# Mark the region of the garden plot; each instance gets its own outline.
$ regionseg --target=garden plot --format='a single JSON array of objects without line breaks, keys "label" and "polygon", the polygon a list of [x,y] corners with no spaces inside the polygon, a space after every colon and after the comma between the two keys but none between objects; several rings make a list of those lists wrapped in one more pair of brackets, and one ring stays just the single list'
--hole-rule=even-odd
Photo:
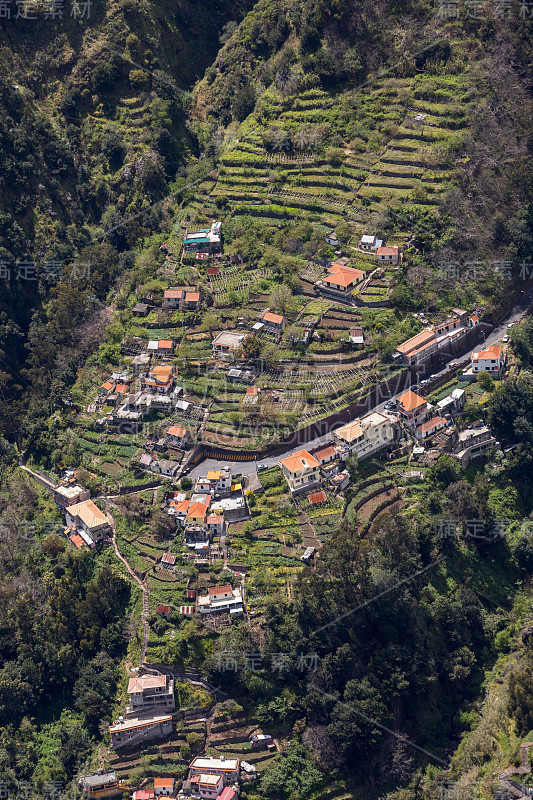
[{"label": "garden plot", "polygon": [[273,196],[286,197],[292,200],[296,200],[302,203],[311,202],[312,205],[332,206],[336,208],[343,208],[347,205],[349,201],[338,196],[317,193],[305,192],[298,192],[294,190],[271,187],[268,191],[268,196]]}]

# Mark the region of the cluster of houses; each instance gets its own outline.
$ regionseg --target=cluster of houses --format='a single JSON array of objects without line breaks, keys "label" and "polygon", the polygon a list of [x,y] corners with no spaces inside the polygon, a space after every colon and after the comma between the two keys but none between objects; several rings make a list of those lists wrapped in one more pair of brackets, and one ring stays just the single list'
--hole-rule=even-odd
[{"label": "cluster of houses", "polygon": [[135,791],[123,781],[118,779],[115,772],[101,772],[81,778],[79,782],[83,795],[90,800],[101,800],[105,798],[120,797],[127,793],[134,800],[156,800],[163,797],[169,797],[178,800],[233,800],[239,796],[239,782],[242,770],[252,766],[235,758],[220,756],[201,755],[194,758],[189,765],[187,778],[181,782],[171,777],[153,778],[153,788],[144,787]]},{"label": "cluster of houses", "polygon": [[[454,355],[464,350],[467,336],[469,332],[480,324],[478,316],[456,307],[449,318],[439,323],[429,326],[397,347],[393,357],[399,363],[411,367],[441,361]],[[503,368],[505,357],[501,347],[494,345],[472,353],[472,369],[474,373],[486,370],[499,377]]]},{"label": "cluster of houses", "polygon": [[242,475],[232,476],[231,470],[226,466],[221,466],[216,470],[211,470],[196,479],[190,497],[183,492],[173,492],[166,512],[175,519],[184,532],[186,550],[197,560],[209,560],[213,536],[223,536],[226,532],[228,524],[243,521],[249,518],[250,514],[243,489]]},{"label": "cluster of houses", "polygon": [[330,482],[334,490],[341,491],[349,484],[349,477],[343,465],[348,458],[354,456],[361,461],[383,450],[392,448],[403,433],[415,439],[415,452],[424,452],[426,446],[431,445],[439,452],[448,452],[459,460],[463,467],[468,466],[471,460],[484,454],[495,441],[487,427],[475,424],[465,431],[458,433],[453,425],[453,419],[464,407],[466,395],[465,390],[457,388],[433,405],[422,396],[411,390],[406,391],[394,401],[389,402],[385,411],[373,411],[346,424],[335,430],[331,441],[311,451],[303,449],[280,460],[279,465],[293,497],[308,492],[314,493],[326,481]]},{"label": "cluster of houses", "polygon": [[84,547],[94,548],[100,543],[108,539],[112,533],[110,524],[106,516],[90,498],[90,492],[77,483],[75,476],[69,475],[53,489],[53,496],[57,506],[65,515],[66,525],[63,533],[78,550]]}]

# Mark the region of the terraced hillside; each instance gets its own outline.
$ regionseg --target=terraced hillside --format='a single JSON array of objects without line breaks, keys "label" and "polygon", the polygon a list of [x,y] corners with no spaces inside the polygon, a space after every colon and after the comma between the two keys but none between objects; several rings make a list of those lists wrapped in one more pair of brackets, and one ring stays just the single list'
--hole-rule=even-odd
[{"label": "terraced hillside", "polygon": [[[334,97],[323,89],[313,88],[288,98],[271,90],[268,94],[268,118],[276,120],[274,136],[266,125],[257,121],[261,108],[240,127],[238,136],[222,156],[219,176],[211,196],[218,205],[228,200],[234,216],[256,215],[271,221],[303,214],[310,219],[330,225],[346,220],[353,224],[353,244],[365,226],[373,224],[385,210],[408,203],[415,210],[438,206],[448,188],[453,184],[454,172],[450,167],[450,158],[461,142],[461,137],[468,125],[470,81],[468,75],[416,75],[412,78],[378,77],[362,89]],[[305,145],[302,127],[315,142],[323,136],[342,138],[340,146],[307,151],[296,149],[300,141]],[[400,243],[404,232],[398,230],[397,237]]]}]

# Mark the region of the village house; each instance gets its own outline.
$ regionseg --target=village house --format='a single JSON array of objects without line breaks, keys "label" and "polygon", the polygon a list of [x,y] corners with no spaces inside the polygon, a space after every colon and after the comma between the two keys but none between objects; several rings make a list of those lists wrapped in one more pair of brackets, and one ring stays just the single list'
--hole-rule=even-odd
[{"label": "village house", "polygon": [[208,595],[198,597],[196,607],[198,612],[202,614],[229,612],[231,616],[237,616],[243,613],[243,600],[240,589],[236,588],[234,589],[229,585],[219,587],[209,588]]},{"label": "village house", "polygon": [[330,232],[325,233],[325,242],[333,247],[338,247],[340,243],[339,239],[334,231]]},{"label": "village house", "polygon": [[435,416],[418,426],[414,432],[416,438],[423,440],[432,436],[447,426],[447,421],[443,417]]},{"label": "village house", "polygon": [[396,356],[402,363],[410,366],[424,362],[438,352],[437,337],[435,331],[426,329],[396,347]]},{"label": "village house", "polygon": [[327,443],[312,451],[311,454],[319,463],[321,467],[327,464],[334,462],[337,457],[337,454],[334,447],[332,443]]},{"label": "village house", "polygon": [[267,309],[258,316],[258,320],[262,323],[267,331],[274,334],[281,334],[285,328],[287,323],[287,319],[284,316],[273,313],[268,309]]},{"label": "village house", "polygon": [[471,358],[471,367],[473,373],[478,373],[486,371],[490,373],[493,377],[500,377],[504,367],[505,359],[502,348],[497,345],[491,345],[482,350],[472,353]]},{"label": "village house", "polygon": [[363,460],[391,444],[396,439],[396,422],[391,416],[374,411],[343,426],[334,431],[334,440],[337,453],[343,461],[352,455],[356,455],[359,460]]},{"label": "village house", "polygon": [[129,702],[126,707],[126,717],[138,717],[144,714],[169,713],[175,710],[174,689],[174,679],[166,675],[147,675],[130,677],[128,685]]},{"label": "village house", "polygon": [[328,269],[328,275],[324,278],[316,282],[315,285],[320,291],[332,291],[346,295],[350,295],[353,289],[367,277],[364,271],[348,267],[334,262]]},{"label": "village house", "polygon": [[379,264],[384,266],[389,265],[396,265],[401,261],[400,251],[398,246],[380,246],[376,252],[376,257]]},{"label": "village house", "polygon": [[426,400],[409,389],[397,399],[397,413],[404,424],[409,428],[414,429],[423,423],[428,415],[430,408]]},{"label": "village house", "polygon": [[141,387],[145,391],[160,393],[169,393],[173,387],[174,381],[173,366],[166,364],[162,364],[154,367],[150,370],[145,378],[141,376]]},{"label": "village house", "polygon": [[225,360],[232,359],[236,352],[241,346],[248,335],[237,331],[221,331],[214,339],[212,343],[212,353],[214,358]]},{"label": "village house", "polygon": [[82,487],[75,483],[71,484],[60,484],[53,489],[53,497],[60,510],[64,511],[67,507],[78,504],[90,498],[90,491]]},{"label": "village house", "polygon": [[466,399],[466,394],[464,389],[456,388],[448,395],[437,402],[436,405],[441,415],[459,413],[464,407]]},{"label": "village house", "polygon": [[101,772],[80,778],[79,783],[83,796],[89,800],[104,800],[104,798],[108,798],[120,796],[130,791],[130,787],[123,781],[118,780],[114,771],[109,772]]},{"label": "village house", "polygon": [[109,729],[111,737],[111,745],[113,749],[118,750],[123,748],[136,747],[143,745],[150,741],[167,737],[172,733],[172,716],[168,714],[162,715],[147,716],[140,719],[135,718],[129,719],[119,718]]},{"label": "village house", "polygon": [[363,329],[359,327],[354,327],[349,329],[349,333],[348,340],[350,343],[358,348],[364,346],[364,336]]},{"label": "village house", "polygon": [[143,353],[136,356],[131,360],[131,365],[136,375],[137,374],[144,373],[148,369],[150,362],[151,358],[149,353]]},{"label": "village house", "polygon": [[115,388],[115,382],[110,380],[106,380],[99,388],[98,393],[100,397],[105,398],[110,394],[114,392]]},{"label": "village house", "polygon": [[182,288],[172,288],[165,290],[164,294],[162,307],[166,309],[179,309],[194,310],[198,308],[200,303],[200,292],[194,287],[186,287]]},{"label": "village house", "polygon": [[160,565],[165,569],[171,571],[174,569],[176,562],[176,556],[173,554],[168,552],[164,552],[160,559]]},{"label": "village house", "polygon": [[148,312],[149,306],[145,303],[139,302],[133,306],[132,311],[132,315],[138,317],[145,317]]},{"label": "village house", "polygon": [[261,390],[257,387],[248,387],[242,400],[242,404],[250,406],[251,405],[255,406],[258,405]]},{"label": "village house", "polygon": [[218,494],[225,494],[231,492],[232,480],[231,468],[225,466],[221,466],[216,470],[209,470],[206,476],[200,476],[196,479],[194,488],[196,492],[208,493],[212,497]]},{"label": "village house", "polygon": [[162,796],[169,797],[174,796],[174,790],[175,782],[174,778],[170,777],[166,778],[154,778],[154,794],[156,798]]},{"label": "village house", "polygon": [[111,527],[107,518],[103,512],[98,508],[92,500],[87,500],[67,507],[65,510],[67,526],[71,529],[73,533],[77,533],[89,547],[93,547],[95,543],[100,541],[109,534],[111,533]]},{"label": "village house", "polygon": [[279,461],[283,473],[292,494],[296,494],[311,489],[320,484],[320,462],[306,450],[301,450],[293,455]]},{"label": "village house", "polygon": [[469,466],[472,460],[483,456],[490,447],[498,445],[489,428],[485,425],[473,423],[467,430],[459,432],[458,436],[457,451],[453,455],[460,463],[463,469]]},{"label": "village house", "polygon": [[187,253],[201,252],[211,254],[221,252],[221,233],[222,223],[219,221],[213,221],[211,228],[202,228],[195,232],[187,232],[184,238],[184,252]]},{"label": "village house", "polygon": [[143,788],[145,789],[140,789],[134,792],[133,791],[132,800],[154,800],[155,796],[153,789]]},{"label": "village house", "polygon": [[359,249],[366,252],[376,252],[382,245],[384,243],[375,236],[364,234],[359,242]]},{"label": "village house", "polygon": [[187,526],[205,526],[206,524],[208,510],[208,506],[201,502],[195,502],[190,504],[187,511],[186,522]]},{"label": "village house", "polygon": [[179,471],[180,466],[178,462],[173,461],[164,459],[160,459],[157,463],[157,467],[154,471],[160,472],[163,476],[169,477],[175,479]]},{"label": "village house", "polygon": [[169,620],[171,612],[171,606],[167,604],[159,604],[156,608],[156,613],[160,614],[164,619]]},{"label": "village house", "polygon": [[189,777],[195,777],[203,774],[214,775],[222,775],[224,783],[227,786],[238,782],[240,773],[240,764],[239,759],[225,758],[224,756],[216,757],[208,756],[198,756],[193,760],[189,766]]},{"label": "village house", "polygon": [[219,514],[209,514],[206,519],[207,528],[210,534],[215,535],[223,535],[226,529],[225,520],[224,516]]},{"label": "village house", "polygon": [[191,439],[190,432],[186,429],[182,427],[177,425],[172,425],[167,431],[167,435],[169,442],[169,444],[176,445],[183,447],[189,443]]}]

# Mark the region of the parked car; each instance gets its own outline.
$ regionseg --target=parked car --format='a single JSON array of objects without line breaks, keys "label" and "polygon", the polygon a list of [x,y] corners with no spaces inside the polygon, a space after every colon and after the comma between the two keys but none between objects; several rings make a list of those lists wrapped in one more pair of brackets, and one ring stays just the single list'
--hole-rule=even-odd
[{"label": "parked car", "polygon": [[502,343],[507,343],[509,340],[509,336],[507,335],[505,335],[502,340],[504,342]]},{"label": "parked car", "polygon": [[261,463],[257,465],[257,471],[260,471],[268,469],[268,465],[264,463]]}]

